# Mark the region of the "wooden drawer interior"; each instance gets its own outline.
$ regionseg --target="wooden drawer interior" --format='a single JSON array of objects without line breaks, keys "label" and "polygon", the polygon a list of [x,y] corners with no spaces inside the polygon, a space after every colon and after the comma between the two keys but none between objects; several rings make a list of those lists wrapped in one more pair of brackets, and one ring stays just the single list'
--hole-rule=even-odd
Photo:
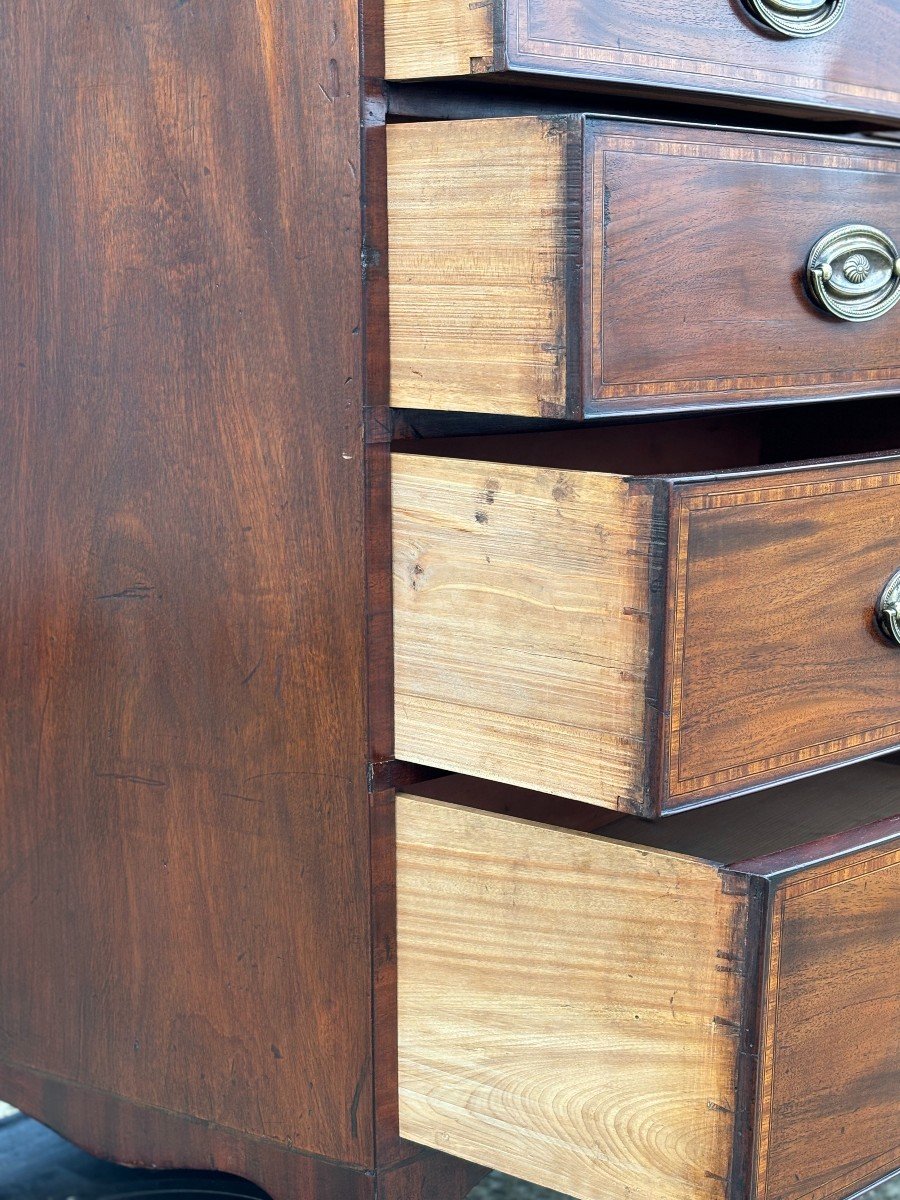
[{"label": "wooden drawer interior", "polygon": [[749,797],[650,824],[531,794],[529,814],[566,822],[567,829],[504,815],[523,795],[505,787],[448,775],[397,797],[400,1129],[405,1137],[587,1200],[650,1196],[663,1200],[837,1200],[897,1168],[900,999],[897,911],[900,864],[900,766],[880,761],[773,789],[751,804]]}]

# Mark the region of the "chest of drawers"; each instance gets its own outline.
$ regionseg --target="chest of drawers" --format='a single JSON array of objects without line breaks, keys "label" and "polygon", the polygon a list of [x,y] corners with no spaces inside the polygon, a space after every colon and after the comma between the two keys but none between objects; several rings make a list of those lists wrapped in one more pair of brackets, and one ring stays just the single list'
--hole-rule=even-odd
[{"label": "chest of drawers", "polygon": [[698,0],[689,4],[528,0],[259,0],[256,4],[121,0],[5,0],[0,5],[0,887],[0,1096],[97,1153],[129,1164],[215,1168],[255,1180],[273,1200],[461,1200],[488,1169],[501,1168],[585,1200],[841,1200],[898,1169],[897,750],[900,724],[900,423],[897,0]]}]

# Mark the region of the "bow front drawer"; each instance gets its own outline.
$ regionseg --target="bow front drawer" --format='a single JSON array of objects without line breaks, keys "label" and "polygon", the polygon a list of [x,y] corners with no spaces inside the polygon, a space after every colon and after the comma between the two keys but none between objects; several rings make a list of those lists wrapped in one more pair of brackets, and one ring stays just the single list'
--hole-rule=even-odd
[{"label": "bow front drawer", "polygon": [[[900,766],[868,764],[773,790],[753,804],[746,798],[650,824],[631,818],[615,820],[596,834],[559,829],[420,796],[400,795],[397,802],[400,1116],[402,1136],[587,1200],[840,1200],[900,1167],[900,960],[897,915],[900,898],[900,817]],[[469,783],[448,778],[439,794],[467,802]]]},{"label": "bow front drawer", "polygon": [[736,432],[710,434],[710,422],[674,422],[434,441],[428,453],[393,453],[393,493],[396,749],[402,759],[548,791],[607,807],[653,815],[884,752],[900,744],[900,458],[894,455],[774,467]]},{"label": "bow front drawer", "polygon": [[530,117],[396,125],[388,128],[391,403],[398,407],[573,418],[816,398],[827,399],[900,391],[900,151],[896,148],[696,128],[627,123],[577,116],[558,118]]},{"label": "bow front drawer", "polygon": [[738,100],[756,108],[779,104],[894,117],[900,115],[896,49],[900,41],[900,12],[894,0],[705,0],[700,4],[676,0],[605,0],[601,3],[574,4],[553,0],[385,0],[386,72],[389,80],[484,75],[520,83],[553,77],[555,82],[579,88],[595,83],[615,90],[652,88],[703,94],[728,104]]}]

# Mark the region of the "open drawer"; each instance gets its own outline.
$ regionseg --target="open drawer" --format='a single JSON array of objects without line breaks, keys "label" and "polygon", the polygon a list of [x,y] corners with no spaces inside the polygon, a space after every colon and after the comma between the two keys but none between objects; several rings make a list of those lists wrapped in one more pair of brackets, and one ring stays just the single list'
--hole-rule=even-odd
[{"label": "open drawer", "polygon": [[[501,436],[433,439],[393,453],[393,520],[396,749],[400,759],[546,791],[647,817],[758,788],[900,746],[900,624],[887,621],[900,599],[900,453],[779,465],[780,453],[809,453],[810,438],[766,450],[754,417],[697,420]],[[845,418],[843,444],[850,445],[854,421]]]},{"label": "open drawer", "polygon": [[683,813],[657,825],[595,813],[601,832],[561,829],[447,801],[501,808],[504,789],[449,776],[397,798],[400,1108],[403,1137],[588,1200],[838,1200],[885,1176],[900,1165],[900,817],[900,766],[874,762],[774,789],[761,797]]},{"label": "open drawer", "polygon": [[900,158],[897,145],[853,143],[572,115],[396,123],[387,127],[391,405],[404,408],[577,419],[655,412],[897,393],[900,388]]}]

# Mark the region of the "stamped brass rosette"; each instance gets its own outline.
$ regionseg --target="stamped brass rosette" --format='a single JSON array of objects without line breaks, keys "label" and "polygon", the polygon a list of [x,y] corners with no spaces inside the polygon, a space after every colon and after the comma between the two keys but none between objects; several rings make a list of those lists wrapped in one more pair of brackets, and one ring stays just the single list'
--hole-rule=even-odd
[{"label": "stamped brass rosette", "polygon": [[844,320],[860,322],[876,319],[891,310],[900,299],[900,252],[891,238],[879,229],[863,225],[847,225],[836,229],[820,238],[810,252],[807,262],[807,283],[812,298],[819,307]]}]

